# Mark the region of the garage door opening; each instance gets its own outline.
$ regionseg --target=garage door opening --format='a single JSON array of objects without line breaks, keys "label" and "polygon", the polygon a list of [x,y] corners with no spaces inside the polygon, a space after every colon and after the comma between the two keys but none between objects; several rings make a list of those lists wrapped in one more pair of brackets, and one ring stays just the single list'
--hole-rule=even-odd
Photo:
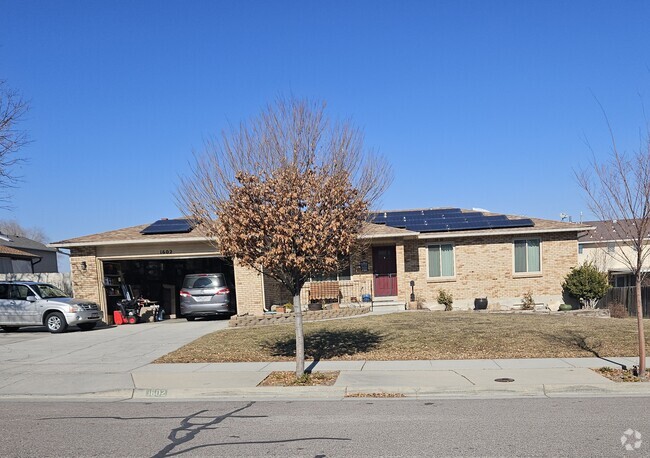
[{"label": "garage door opening", "polygon": [[108,316],[112,316],[118,302],[130,295],[132,299],[140,297],[158,302],[162,306],[166,318],[180,318],[180,298],[179,293],[182,287],[184,276],[190,274],[215,273],[223,273],[230,288],[232,298],[236,303],[234,275],[234,269],[231,261],[227,258],[212,257],[208,258],[174,259],[154,259],[103,261],[104,279]]}]

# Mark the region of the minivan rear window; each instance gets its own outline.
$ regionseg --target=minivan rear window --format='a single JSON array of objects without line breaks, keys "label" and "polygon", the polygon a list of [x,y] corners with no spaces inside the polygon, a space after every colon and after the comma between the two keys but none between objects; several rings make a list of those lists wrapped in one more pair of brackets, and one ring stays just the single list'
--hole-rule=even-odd
[{"label": "minivan rear window", "polygon": [[220,275],[212,275],[208,276],[186,276],[184,281],[183,288],[189,289],[196,288],[212,288],[225,286],[224,276]]}]

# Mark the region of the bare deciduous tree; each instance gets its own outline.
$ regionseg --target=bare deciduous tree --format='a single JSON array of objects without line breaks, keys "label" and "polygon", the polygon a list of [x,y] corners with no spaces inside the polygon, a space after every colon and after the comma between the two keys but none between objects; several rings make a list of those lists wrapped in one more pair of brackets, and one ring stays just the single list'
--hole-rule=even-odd
[{"label": "bare deciduous tree", "polygon": [[282,284],[293,297],[296,335],[296,376],[304,374],[304,344],[300,291],[311,276],[335,271],[341,267],[341,260],[351,253],[371,207],[389,184],[391,177],[390,168],[382,158],[364,149],[362,133],[348,122],[333,122],[325,115],[325,104],[290,98],[278,100],[263,110],[259,116],[224,133],[219,141],[208,142],[203,153],[195,156],[196,161],[191,174],[183,178],[177,194],[178,205],[185,215],[196,220],[206,232],[208,239],[224,254]]},{"label": "bare deciduous tree", "polygon": [[587,194],[589,207],[595,216],[604,221],[611,221],[617,248],[614,253],[607,253],[629,268],[635,278],[635,293],[639,351],[639,372],[641,377],[645,379],[645,343],[641,287],[646,274],[644,268],[650,252],[650,140],[647,136],[642,142],[644,146],[632,155],[619,152],[610,127],[610,133],[612,140],[612,152],[609,161],[599,164],[594,157],[589,168],[576,173],[578,184]]},{"label": "bare deciduous tree", "polygon": [[27,238],[42,243],[47,243],[48,238],[43,229],[38,227],[25,227],[23,226],[15,220],[0,220],[0,233],[8,235],[14,235]]},{"label": "bare deciduous tree", "polygon": [[[23,130],[18,129],[17,125],[28,110],[28,103],[22,98],[18,92],[9,88],[5,81],[0,80],[0,188],[6,189],[11,187],[16,183],[13,167],[22,160],[14,154],[29,141],[27,135]],[[5,202],[9,199],[6,194],[0,196],[0,200]]]}]

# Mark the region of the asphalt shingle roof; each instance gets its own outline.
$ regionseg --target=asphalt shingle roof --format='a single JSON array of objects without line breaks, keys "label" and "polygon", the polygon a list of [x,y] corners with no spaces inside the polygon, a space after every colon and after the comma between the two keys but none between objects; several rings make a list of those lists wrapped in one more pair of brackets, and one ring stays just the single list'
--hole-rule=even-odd
[{"label": "asphalt shingle roof", "polygon": [[[605,221],[588,221],[584,223],[595,228],[593,231],[583,234],[579,237],[579,242],[583,243],[612,241],[629,240],[631,235],[634,236],[637,230],[634,226],[634,220],[609,220]],[[650,233],[645,236],[650,238]]]},{"label": "asphalt shingle roof", "polygon": [[48,246],[44,244],[28,238],[15,235],[11,235],[1,234],[0,241],[0,246],[3,246],[20,250],[24,250],[28,251],[32,250],[49,251],[56,251],[56,249]]},{"label": "asphalt shingle roof", "polygon": [[[92,245],[98,245],[124,242],[129,243],[147,242],[165,240],[204,240],[204,234],[199,227],[188,233],[155,234],[145,235],[140,232],[151,224],[144,224],[125,228],[53,242],[51,245],[58,247]],[[435,233],[425,234],[433,237],[439,234],[452,234],[456,237],[514,233],[534,233],[564,231],[571,231],[580,232],[589,230],[590,226],[586,224],[580,224],[534,218],[530,218],[535,226],[476,230]],[[420,232],[411,231],[382,224],[367,223],[362,230],[361,236],[365,238],[398,237],[414,237],[420,235]],[[525,217],[510,215],[504,215],[509,218],[520,219]],[[485,215],[500,215],[492,212],[484,212]],[[407,211],[420,211],[418,210],[403,210]]]}]

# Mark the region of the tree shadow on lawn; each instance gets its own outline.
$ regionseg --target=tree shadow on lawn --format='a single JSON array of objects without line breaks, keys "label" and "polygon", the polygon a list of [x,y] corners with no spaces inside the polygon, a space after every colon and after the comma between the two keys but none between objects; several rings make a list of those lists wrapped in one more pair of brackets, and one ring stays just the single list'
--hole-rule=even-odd
[{"label": "tree shadow on lawn", "polygon": [[[365,329],[357,330],[322,330],[305,334],[305,357],[312,358],[316,361],[354,354],[367,352],[377,348],[384,339],[382,335],[376,332]],[[273,341],[267,341],[261,344],[262,348],[271,353],[272,356],[295,357],[295,337]]]},{"label": "tree shadow on lawn", "polygon": [[572,330],[564,330],[558,334],[541,334],[549,340],[562,345],[569,349],[574,349],[578,348],[591,353],[596,357],[601,358],[599,350],[602,346],[602,342],[592,337],[586,336],[579,332]]}]

